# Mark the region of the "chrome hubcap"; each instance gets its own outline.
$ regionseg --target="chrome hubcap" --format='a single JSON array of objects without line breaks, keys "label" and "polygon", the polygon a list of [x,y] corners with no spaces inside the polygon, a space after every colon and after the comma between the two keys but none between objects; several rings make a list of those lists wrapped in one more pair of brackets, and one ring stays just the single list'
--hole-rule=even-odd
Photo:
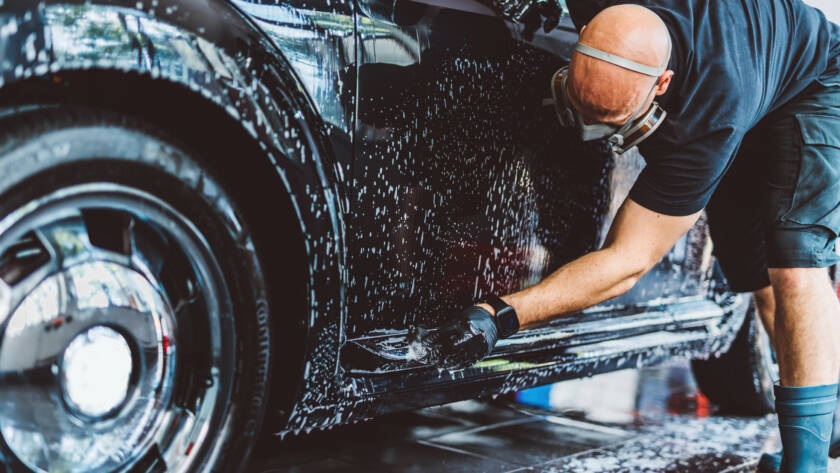
[{"label": "chrome hubcap", "polygon": [[81,416],[85,416],[91,419],[98,419],[114,411],[126,400],[133,363],[131,349],[125,338],[116,330],[100,325],[91,328],[75,337],[64,351],[60,369],[63,388],[63,397],[70,408]]},{"label": "chrome hubcap", "polygon": [[222,275],[200,233],[180,214],[152,196],[131,188],[110,184],[89,184],[61,190],[21,209],[0,221],[0,438],[13,456],[34,472],[93,473],[123,471],[140,462],[157,465],[171,472],[189,471],[207,440],[213,438],[212,422],[229,391],[226,335],[231,329],[221,325],[231,317],[229,303],[217,296],[225,292]]}]

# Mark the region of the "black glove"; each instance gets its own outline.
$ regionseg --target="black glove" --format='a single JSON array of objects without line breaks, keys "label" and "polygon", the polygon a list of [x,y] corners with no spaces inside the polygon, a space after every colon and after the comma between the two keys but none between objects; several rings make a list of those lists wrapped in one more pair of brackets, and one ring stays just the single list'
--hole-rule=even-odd
[{"label": "black glove", "polygon": [[545,33],[548,33],[557,27],[564,11],[557,0],[538,0],[533,8],[521,21],[525,26],[522,35],[527,40],[532,40],[535,32],[541,27]]},{"label": "black glove", "polygon": [[486,310],[477,306],[471,306],[449,321],[437,328],[428,330],[416,327],[412,328],[409,333],[409,341],[415,356],[420,361],[435,365],[441,368],[453,369],[466,368],[488,355],[493,349],[499,338],[497,329],[493,316]]},{"label": "black glove", "polygon": [[484,0],[484,3],[492,7],[502,17],[516,23],[524,24],[523,37],[527,40],[533,39],[533,35],[541,26],[546,33],[556,28],[563,13],[563,8],[559,0]]}]

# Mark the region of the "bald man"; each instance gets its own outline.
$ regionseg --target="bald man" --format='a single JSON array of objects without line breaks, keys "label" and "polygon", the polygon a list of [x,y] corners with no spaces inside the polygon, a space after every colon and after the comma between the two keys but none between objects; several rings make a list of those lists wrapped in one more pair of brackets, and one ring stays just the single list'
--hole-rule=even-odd
[{"label": "bald man", "polygon": [[753,292],[761,317],[777,351],[782,379],[774,389],[784,454],[761,457],[763,471],[825,472],[840,372],[840,305],[825,269],[839,261],[834,244],[840,229],[840,27],[827,21],[822,13],[797,0],[567,0],[580,36],[568,68],[557,72],[551,86],[561,124],[577,128],[583,140],[604,140],[620,153],[638,144],[647,164],[613,222],[603,247],[563,266],[533,287],[501,297],[493,296],[468,309],[440,328],[419,336],[428,349],[430,361],[444,367],[466,367],[490,353],[498,339],[615,297],[630,289],[694,224],[706,208],[717,257],[733,291]]}]

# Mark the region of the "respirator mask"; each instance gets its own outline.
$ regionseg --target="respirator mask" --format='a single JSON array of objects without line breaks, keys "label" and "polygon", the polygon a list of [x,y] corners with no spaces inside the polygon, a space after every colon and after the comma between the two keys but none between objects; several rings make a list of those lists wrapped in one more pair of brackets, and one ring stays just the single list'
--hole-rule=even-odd
[{"label": "respirator mask", "polygon": [[671,46],[669,37],[668,53],[664,64],[658,68],[645,65],[579,43],[575,44],[575,50],[582,54],[602,60],[610,63],[657,79],[640,107],[622,127],[605,123],[585,124],[581,115],[570,103],[567,94],[568,66],[563,67],[554,74],[551,80],[552,99],[546,99],[546,104],[553,104],[561,126],[577,128],[583,141],[605,140],[617,153],[621,154],[637,145],[653,133],[663,122],[667,114],[654,100],[646,113],[641,113],[645,103],[655,91],[659,78],[666,69],[669,61]]}]

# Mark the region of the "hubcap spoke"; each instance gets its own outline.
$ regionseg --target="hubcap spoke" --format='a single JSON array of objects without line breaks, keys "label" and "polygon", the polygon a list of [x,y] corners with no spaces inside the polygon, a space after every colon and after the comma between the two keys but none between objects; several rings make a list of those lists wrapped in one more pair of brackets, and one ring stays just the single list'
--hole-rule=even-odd
[{"label": "hubcap spoke", "polygon": [[[3,254],[2,277],[0,281],[0,323],[36,288],[47,276],[54,273],[60,269],[60,259],[52,246],[40,231],[32,232],[20,240],[18,244]],[[20,257],[27,254],[26,258]]]}]

